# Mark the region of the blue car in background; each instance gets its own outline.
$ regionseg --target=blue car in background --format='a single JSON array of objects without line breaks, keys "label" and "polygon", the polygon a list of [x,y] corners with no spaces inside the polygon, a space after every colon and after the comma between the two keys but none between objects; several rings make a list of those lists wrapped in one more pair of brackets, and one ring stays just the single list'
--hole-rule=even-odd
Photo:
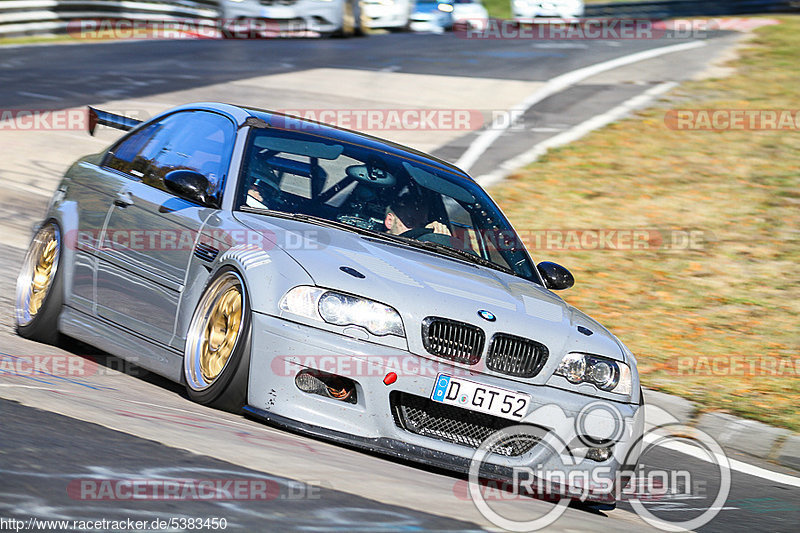
[{"label": "blue car in background", "polygon": [[411,17],[410,29],[414,31],[424,31],[437,33],[452,30],[454,18],[453,15],[454,7],[452,1],[426,0],[418,0],[416,4],[416,8]]}]

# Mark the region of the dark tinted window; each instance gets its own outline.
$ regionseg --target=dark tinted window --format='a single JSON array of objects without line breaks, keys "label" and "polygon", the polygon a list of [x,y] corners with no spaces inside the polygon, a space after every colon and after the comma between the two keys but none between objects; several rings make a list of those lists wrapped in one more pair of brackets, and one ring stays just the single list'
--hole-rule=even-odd
[{"label": "dark tinted window", "polygon": [[135,161],[136,157],[141,151],[158,128],[159,124],[152,124],[142,129],[131,134],[123,140],[108,153],[105,162],[105,166],[141,178],[144,168],[140,161]]},{"label": "dark tinted window", "polygon": [[268,215],[270,211],[308,215],[353,227],[360,233],[394,236],[393,242],[439,244],[439,252],[473,261],[477,259],[535,282],[538,278],[523,244],[497,207],[481,188],[472,181],[431,162],[389,153],[372,147],[302,132],[284,131],[271,128],[252,128],[243,160],[237,203],[238,208]]},{"label": "dark tinted window", "polygon": [[194,170],[206,176],[211,184],[210,196],[219,197],[232,150],[235,127],[229,119],[213,113],[201,111],[191,111],[172,114],[133,135],[121,143],[108,158],[107,166],[127,173],[154,187],[167,191],[163,178],[170,170],[184,169]]}]

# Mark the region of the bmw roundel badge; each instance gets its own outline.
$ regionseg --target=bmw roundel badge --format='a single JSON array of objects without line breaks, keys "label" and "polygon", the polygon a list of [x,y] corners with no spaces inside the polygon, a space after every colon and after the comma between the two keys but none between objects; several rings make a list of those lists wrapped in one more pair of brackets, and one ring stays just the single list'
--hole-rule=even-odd
[{"label": "bmw roundel badge", "polygon": [[496,316],[492,313],[486,310],[478,310],[478,315],[482,318],[488,321],[492,322],[496,320]]}]

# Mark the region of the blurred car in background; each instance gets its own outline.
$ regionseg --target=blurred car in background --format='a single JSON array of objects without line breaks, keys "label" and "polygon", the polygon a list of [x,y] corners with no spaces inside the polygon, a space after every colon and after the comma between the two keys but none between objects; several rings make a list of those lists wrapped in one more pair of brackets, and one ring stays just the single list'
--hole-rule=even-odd
[{"label": "blurred car in background", "polygon": [[486,28],[488,24],[488,12],[481,2],[481,0],[453,0],[453,16],[454,24],[476,29],[482,30]]},{"label": "blurred car in background", "polygon": [[359,0],[220,0],[219,8],[223,37],[230,36],[234,30],[239,33],[250,24],[254,32],[263,26],[252,23],[256,21],[273,21],[275,27],[267,26],[268,31],[283,32],[316,32],[324,36],[349,36],[362,34],[361,17],[361,9]]},{"label": "blurred car in background", "polygon": [[377,29],[383,29],[404,30],[409,28],[411,16],[415,8],[415,0],[362,0],[362,9],[364,22],[367,27]]},{"label": "blurred car in background", "polygon": [[583,0],[511,0],[512,13],[515,20],[527,21],[542,18],[574,19],[584,16],[584,4]]},{"label": "blurred car in background", "polygon": [[440,33],[453,29],[453,18],[454,7],[451,1],[427,0],[417,0],[415,9],[412,14],[410,28],[414,31],[424,31]]}]

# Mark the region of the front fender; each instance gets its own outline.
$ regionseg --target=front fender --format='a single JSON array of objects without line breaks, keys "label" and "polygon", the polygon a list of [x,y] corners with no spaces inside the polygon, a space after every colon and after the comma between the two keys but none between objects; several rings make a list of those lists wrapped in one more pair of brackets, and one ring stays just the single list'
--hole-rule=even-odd
[{"label": "front fender", "polygon": [[[248,234],[236,220],[220,215],[201,231],[199,242],[208,243],[213,250],[203,258],[198,254],[193,255],[188,267],[184,289],[181,298],[172,345],[176,348],[183,349],[190,322],[197,304],[208,282],[218,270],[229,265],[240,273],[244,282],[252,311],[277,316],[279,301],[287,291],[296,285],[314,285],[311,276],[286,252],[267,239],[256,244],[238,239],[240,233]],[[210,254],[215,256],[213,260],[209,260]]]}]

